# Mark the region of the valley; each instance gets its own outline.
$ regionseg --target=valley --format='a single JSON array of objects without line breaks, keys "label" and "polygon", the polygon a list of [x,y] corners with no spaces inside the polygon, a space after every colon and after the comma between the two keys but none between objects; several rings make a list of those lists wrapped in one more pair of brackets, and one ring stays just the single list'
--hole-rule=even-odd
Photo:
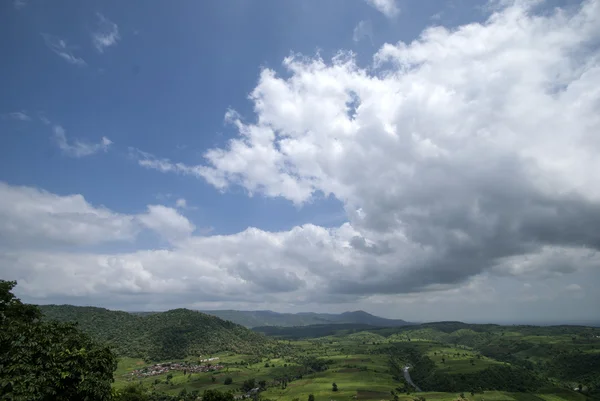
[{"label": "valley", "polygon": [[81,329],[99,340],[110,343],[119,358],[113,386],[117,393],[136,385],[149,394],[162,394],[175,400],[193,400],[209,389],[229,393],[236,398],[252,397],[265,400],[304,401],[312,394],[316,400],[384,400],[557,401],[582,401],[599,397],[600,386],[600,329],[581,326],[511,326],[466,324],[459,322],[444,322],[392,327],[379,327],[359,323],[325,324],[294,327],[256,327],[252,330],[202,313],[183,309],[145,315],[69,306],[41,306],[47,318],[79,322]]}]

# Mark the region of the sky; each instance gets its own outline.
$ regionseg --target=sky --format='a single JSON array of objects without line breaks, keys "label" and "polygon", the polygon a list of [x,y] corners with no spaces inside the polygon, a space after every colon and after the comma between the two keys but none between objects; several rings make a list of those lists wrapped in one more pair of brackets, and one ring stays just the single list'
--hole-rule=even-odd
[{"label": "sky", "polygon": [[16,0],[0,2],[0,231],[0,278],[19,282],[14,292],[28,303],[89,305],[132,311],[168,310],[173,308],[337,312],[361,310],[386,317],[415,321],[460,320],[474,322],[580,322],[600,320],[600,157],[600,0],[453,0],[157,1]]}]

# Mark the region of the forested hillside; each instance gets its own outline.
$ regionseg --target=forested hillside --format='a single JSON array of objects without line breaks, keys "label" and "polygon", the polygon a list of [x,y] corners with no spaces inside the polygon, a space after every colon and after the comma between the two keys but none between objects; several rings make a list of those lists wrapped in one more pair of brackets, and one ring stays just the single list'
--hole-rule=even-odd
[{"label": "forested hillside", "polygon": [[363,311],[346,312],[339,314],[306,312],[308,313],[281,313],[270,311],[249,311],[227,310],[213,310],[204,312],[236,323],[244,326],[250,328],[265,326],[294,327],[321,324],[359,324],[384,327],[398,327],[412,324],[400,319],[389,319],[376,316]]},{"label": "forested hillside", "polygon": [[222,351],[228,351],[251,354],[268,349],[275,344],[260,334],[251,331],[239,325],[200,312],[184,309],[180,309],[140,316],[124,312],[91,307],[81,307],[66,305],[39,306],[46,320],[77,322],[82,330],[98,340],[110,344],[119,355],[143,358],[149,360],[159,360],[183,358],[189,355],[197,355]]}]

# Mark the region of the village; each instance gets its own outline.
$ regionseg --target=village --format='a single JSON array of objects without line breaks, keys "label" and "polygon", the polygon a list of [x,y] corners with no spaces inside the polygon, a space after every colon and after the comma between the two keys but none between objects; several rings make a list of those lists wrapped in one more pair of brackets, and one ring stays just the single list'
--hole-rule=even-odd
[{"label": "village", "polygon": [[[138,378],[155,376],[172,371],[181,371],[185,374],[192,373],[197,373],[215,371],[222,369],[224,365],[207,363],[206,365],[200,365],[184,362],[170,362],[166,363],[162,363],[153,365],[140,369],[135,370],[130,374]],[[202,360],[200,362],[206,362],[218,359],[219,358],[211,358]]]}]

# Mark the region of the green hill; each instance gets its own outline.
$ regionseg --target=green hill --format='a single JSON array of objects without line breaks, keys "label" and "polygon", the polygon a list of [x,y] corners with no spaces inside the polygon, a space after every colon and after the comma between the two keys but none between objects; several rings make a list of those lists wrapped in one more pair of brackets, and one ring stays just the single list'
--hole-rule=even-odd
[{"label": "green hill", "polygon": [[400,319],[389,319],[376,316],[363,311],[346,312],[339,314],[306,312],[308,313],[281,313],[270,311],[249,311],[227,310],[202,311],[202,312],[228,320],[249,328],[269,326],[290,327],[331,324],[358,324],[383,327],[398,327],[412,324]]},{"label": "green hill", "polygon": [[144,358],[150,360],[182,359],[189,355],[202,355],[223,351],[229,351],[238,353],[253,354],[265,351],[276,344],[262,335],[234,323],[199,312],[185,309],[176,309],[165,312],[141,315],[92,307],[80,307],[68,305],[48,305],[39,307],[47,320],[78,322],[80,328],[96,339],[110,344],[119,355]]}]

